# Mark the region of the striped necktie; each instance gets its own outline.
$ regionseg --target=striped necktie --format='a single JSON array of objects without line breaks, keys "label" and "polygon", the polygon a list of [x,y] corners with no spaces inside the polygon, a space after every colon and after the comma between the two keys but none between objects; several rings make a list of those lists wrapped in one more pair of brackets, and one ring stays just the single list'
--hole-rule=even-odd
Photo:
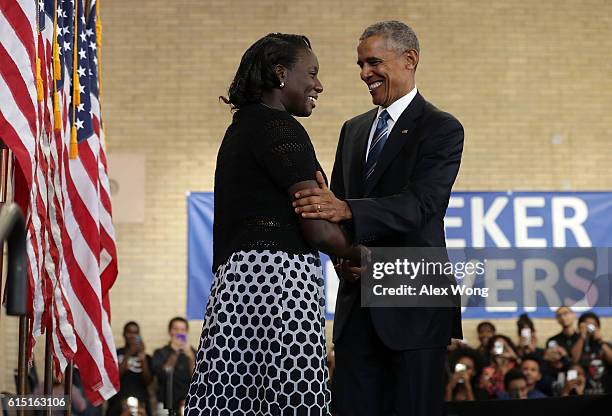
[{"label": "striped necktie", "polygon": [[389,131],[387,123],[390,117],[387,110],[383,110],[379,116],[375,132],[371,141],[367,158],[364,171],[366,182],[372,175],[376,166],[378,158],[387,140]]}]

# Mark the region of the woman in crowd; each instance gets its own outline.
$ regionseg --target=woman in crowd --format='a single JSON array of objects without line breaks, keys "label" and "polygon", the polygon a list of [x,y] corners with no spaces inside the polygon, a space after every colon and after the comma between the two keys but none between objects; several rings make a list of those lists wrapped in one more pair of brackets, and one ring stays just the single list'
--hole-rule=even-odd
[{"label": "woman in crowd", "polygon": [[446,387],[445,398],[446,401],[462,401],[485,400],[489,398],[487,392],[480,388],[478,385],[482,371],[483,365],[481,357],[477,351],[467,347],[454,350],[449,359],[450,376]]},{"label": "woman in crowd", "polygon": [[318,186],[315,171],[322,171],[307,133],[295,117],[310,116],[323,89],[318,77],[318,62],[307,38],[299,35],[269,34],[253,44],[243,56],[225,102],[235,111],[218,153],[215,180],[215,209],[213,269],[215,276],[207,307],[196,365],[186,402],[185,415],[236,414],[328,415],[328,398],[323,306],[323,281],[318,250],[360,263],[360,247],[352,246],[338,226],[327,221],[303,219],[295,214],[291,204],[297,191]]},{"label": "woman in crowd", "polygon": [[487,362],[490,364],[484,368],[480,380],[480,387],[486,391],[492,397],[497,397],[505,391],[504,384],[504,377],[509,370],[515,367],[519,362],[519,358],[515,347],[510,338],[500,334],[497,334],[490,339],[487,348]]},{"label": "woman in crowd", "polygon": [[125,324],[123,329],[124,347],[117,349],[117,356],[119,365],[120,389],[118,393],[109,400],[108,406],[107,415],[115,415],[120,413],[121,401],[129,397],[134,397],[145,406],[145,411],[148,416],[152,416],[148,387],[153,379],[151,356],[145,353],[145,346],[142,339],[138,323],[131,321]]}]

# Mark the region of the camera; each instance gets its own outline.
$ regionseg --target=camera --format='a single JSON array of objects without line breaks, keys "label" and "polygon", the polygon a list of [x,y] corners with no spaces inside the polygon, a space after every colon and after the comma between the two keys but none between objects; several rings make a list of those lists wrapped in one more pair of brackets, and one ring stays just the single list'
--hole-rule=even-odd
[{"label": "camera", "polygon": [[553,340],[552,340],[548,342],[548,348],[556,348],[558,345],[557,341]]},{"label": "camera", "polygon": [[578,374],[576,369],[571,369],[567,371],[567,381],[569,381],[577,379]]}]

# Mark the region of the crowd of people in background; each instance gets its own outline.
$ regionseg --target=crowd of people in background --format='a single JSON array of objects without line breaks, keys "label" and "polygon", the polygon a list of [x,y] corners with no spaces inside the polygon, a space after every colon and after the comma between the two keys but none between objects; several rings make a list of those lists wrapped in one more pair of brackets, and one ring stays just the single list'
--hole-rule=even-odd
[{"label": "crowd of people in background", "polygon": [[[463,341],[456,340],[448,348],[448,365],[445,401],[463,401],[501,399],[526,399],[612,393],[612,344],[606,342],[601,332],[599,316],[592,312],[585,312],[576,321],[576,314],[569,307],[561,307],[556,312],[556,319],[562,330],[551,337],[540,348],[535,325],[526,313],[517,320],[516,344],[509,336],[497,333],[495,325],[487,320],[477,325],[478,345],[471,346]],[[108,401],[105,407],[107,415],[131,415],[148,416],[164,414],[169,405],[178,411],[183,407],[196,359],[196,350],[188,344],[189,323],[185,318],[175,317],[168,324],[169,343],[154,350],[152,356],[147,353],[138,323],[131,321],[125,324],[123,331],[123,346],[117,350],[121,388],[118,393]],[[102,408],[92,408],[77,387],[73,391],[73,415],[102,415]],[[328,355],[329,377],[334,375],[334,352],[332,347]],[[79,378],[77,368],[74,378],[77,385]],[[63,384],[57,381],[57,389],[63,389]],[[154,409],[151,403],[158,403]]]},{"label": "crowd of people in background", "polygon": [[[153,356],[146,354],[145,345],[141,336],[139,325],[132,321],[125,324],[123,332],[124,346],[116,351],[119,365],[120,385],[120,391],[108,401],[107,410],[107,415],[129,415],[137,408],[140,416],[166,413],[165,409],[172,407],[180,414],[184,404],[195,363],[196,350],[188,344],[188,337],[189,325],[187,320],[181,317],[175,317],[170,320],[168,326],[169,341],[166,345],[153,351]],[[157,406],[155,412],[152,410],[150,393],[151,389],[155,391]]]},{"label": "crowd of people in background", "polygon": [[547,340],[543,348],[539,347],[536,329],[533,322],[526,313],[517,320],[517,343],[508,336],[497,333],[495,325],[487,320],[477,326],[479,345],[473,347],[461,342],[454,342],[448,349],[448,378],[445,395],[447,401],[506,399],[527,399],[559,396],[604,394],[612,392],[612,345],[604,340],[600,328],[600,318],[593,312],[584,312],[576,323],[576,314],[569,307],[561,307],[556,310],[556,318],[561,328],[560,332]]},{"label": "crowd of people in background", "polygon": [[[73,372],[71,396],[71,411],[73,416],[154,416],[168,415],[168,408],[174,409],[176,414],[182,414],[196,359],[196,350],[188,344],[189,323],[184,317],[173,317],[168,324],[168,344],[154,350],[152,356],[148,354],[138,323],[133,321],[127,322],[123,328],[123,346],[117,349],[118,366],[120,381],[120,390],[103,405],[94,406],[87,399],[81,382],[78,368],[74,368]],[[44,385],[34,364],[29,371],[27,381],[27,390],[33,394],[43,394]],[[64,380],[53,376],[53,394],[64,395]],[[56,410],[53,414],[64,415],[64,410]],[[116,345],[120,347],[121,341],[117,340]],[[44,414],[41,410],[35,414]]]}]

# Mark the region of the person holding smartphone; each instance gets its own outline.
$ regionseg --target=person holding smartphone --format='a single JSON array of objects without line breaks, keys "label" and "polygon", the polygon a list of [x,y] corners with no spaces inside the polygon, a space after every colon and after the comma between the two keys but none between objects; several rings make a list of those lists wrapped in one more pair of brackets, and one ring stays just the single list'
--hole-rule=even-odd
[{"label": "person holding smartphone", "polygon": [[578,321],[579,335],[581,336],[572,348],[571,353],[574,362],[583,366],[587,376],[585,394],[604,394],[612,392],[612,345],[604,340],[600,327],[600,321],[598,316],[592,312],[585,312],[580,317]]},{"label": "person holding smartphone", "polygon": [[505,392],[504,381],[504,377],[509,370],[515,368],[520,360],[518,356],[516,348],[511,339],[504,335],[498,334],[489,340],[488,349],[487,347],[488,355],[487,360],[490,364],[484,368],[483,372],[480,378],[480,387],[485,390],[492,397],[496,397]]},{"label": "person holding smartphone", "polygon": [[533,322],[526,313],[520,315],[517,321],[518,342],[517,349],[518,356],[522,358],[527,355],[536,355],[540,361],[543,357],[545,351],[541,348],[537,347],[537,337],[534,323]]},{"label": "person holding smartphone", "polygon": [[451,372],[446,386],[445,397],[445,401],[462,401],[485,400],[489,399],[488,393],[478,386],[478,381],[481,375],[483,365],[481,356],[477,351],[467,347],[463,347],[453,351],[449,358],[449,369]]},{"label": "person holding smartphone", "polygon": [[154,371],[158,381],[157,390],[158,408],[163,407],[166,399],[167,384],[171,373],[172,389],[172,408],[178,410],[182,403],[184,403],[188,390],[195,363],[195,349],[188,344],[188,332],[189,328],[188,321],[181,317],[174,317],[169,321],[168,328],[170,339],[167,345],[154,351],[152,362]]},{"label": "person holding smartphone", "polygon": [[122,401],[129,397],[137,398],[138,402],[142,403],[148,416],[152,415],[148,386],[153,379],[151,356],[145,353],[145,346],[142,340],[138,323],[131,321],[125,324],[123,329],[124,347],[117,349],[117,356],[119,365],[120,385],[120,389],[118,393],[109,400],[109,404],[107,410],[107,415],[118,415],[121,411],[122,405]]},{"label": "person holding smartphone", "polygon": [[561,327],[561,332],[548,339],[546,345],[550,348],[551,341],[554,341],[553,346],[557,346],[562,348],[568,353],[581,336],[576,329],[576,314],[572,309],[566,306],[562,306],[556,310],[555,315],[557,321]]},{"label": "person holding smartphone", "polygon": [[586,375],[583,368],[577,364],[572,364],[569,368],[566,374],[565,383],[563,388],[561,392],[561,396],[565,397],[571,395],[585,395]]}]

